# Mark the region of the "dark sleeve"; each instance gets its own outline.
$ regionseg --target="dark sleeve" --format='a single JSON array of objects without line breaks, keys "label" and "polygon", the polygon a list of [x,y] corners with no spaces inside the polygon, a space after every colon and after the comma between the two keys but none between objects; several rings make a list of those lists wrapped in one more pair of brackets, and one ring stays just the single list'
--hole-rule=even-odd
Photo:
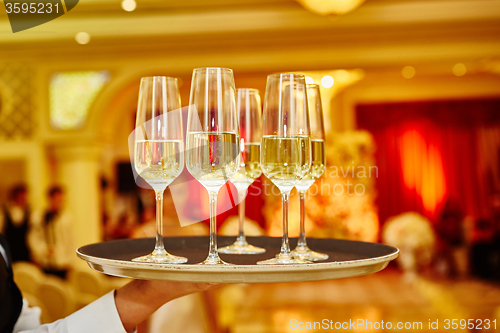
[{"label": "dark sleeve", "polygon": [[10,252],[6,241],[1,234],[0,237],[0,245],[5,251],[7,258],[0,254],[0,333],[12,333],[15,324],[21,312],[23,303],[22,296],[17,286],[13,280],[13,273],[10,260]]}]

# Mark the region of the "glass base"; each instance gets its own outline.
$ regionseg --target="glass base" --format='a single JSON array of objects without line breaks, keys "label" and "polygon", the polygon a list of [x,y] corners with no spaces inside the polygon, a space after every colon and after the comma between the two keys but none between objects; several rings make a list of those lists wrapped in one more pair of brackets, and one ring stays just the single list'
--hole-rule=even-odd
[{"label": "glass base", "polygon": [[220,253],[229,254],[261,254],[266,252],[266,249],[258,247],[248,244],[248,242],[244,239],[242,239],[238,237],[236,241],[231,245],[224,247],[220,249],[219,250]]},{"label": "glass base", "polygon": [[225,262],[217,255],[213,256],[209,255],[204,261],[198,264],[199,265],[232,265],[232,264]]},{"label": "glass base", "polygon": [[280,253],[274,258],[257,262],[258,265],[270,265],[291,264],[309,264],[313,262],[306,260],[298,258],[295,258],[290,255],[285,255],[287,254]]},{"label": "glass base", "polygon": [[298,245],[292,252],[291,250],[291,255],[295,258],[312,261],[313,262],[325,260],[326,260],[330,257],[326,254],[325,254],[310,250],[307,245],[300,246]]},{"label": "glass base", "polygon": [[170,264],[180,264],[185,263],[189,260],[185,257],[175,256],[170,254],[164,249],[159,250],[155,249],[151,254],[139,257],[132,259],[132,261],[139,262],[155,263]]}]

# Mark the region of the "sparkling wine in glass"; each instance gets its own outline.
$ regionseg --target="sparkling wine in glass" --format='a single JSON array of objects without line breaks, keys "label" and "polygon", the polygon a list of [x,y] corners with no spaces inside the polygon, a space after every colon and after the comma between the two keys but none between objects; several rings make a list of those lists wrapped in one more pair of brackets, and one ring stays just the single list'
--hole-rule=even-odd
[{"label": "sparkling wine in glass", "polygon": [[312,159],[311,168],[306,174],[295,186],[298,191],[300,199],[300,234],[296,248],[292,251],[292,255],[296,258],[305,259],[311,261],[319,261],[328,259],[328,255],[310,250],[306,242],[305,229],[304,225],[305,221],[305,195],[310,186],[324,173],[326,166],[325,137],[323,118],[323,114],[319,86],[315,84],[308,84],[306,87],[308,99],[310,122],[310,131],[312,154]]},{"label": "sparkling wine in glass", "polygon": [[291,254],[288,238],[288,207],[290,191],[306,174],[309,170],[311,165],[311,146],[307,97],[305,78],[302,74],[285,73],[268,75],[263,117],[263,135],[261,141],[261,167],[264,175],[272,181],[279,189],[282,195],[283,215],[283,234],[281,252],[274,258],[257,262],[257,264],[303,264],[311,262],[300,258],[294,258]]},{"label": "sparkling wine in glass", "polygon": [[156,242],[154,251],[150,254],[133,259],[135,261],[158,263],[170,263],[177,264],[187,262],[187,258],[171,255],[165,250],[163,240],[163,193],[166,188],[182,171],[184,167],[184,151],[181,106],[177,79],[163,76],[143,77],[140,87],[134,143],[134,170],[155,190],[156,204]]},{"label": "sparkling wine in glass", "polygon": [[217,195],[219,190],[238,170],[240,166],[239,131],[238,118],[235,101],[235,89],[233,73],[231,69],[210,67],[212,68],[199,68],[194,70],[191,84],[190,101],[188,117],[186,155],[186,165],[191,175],[201,183],[208,190],[210,207],[210,242],[208,258],[200,264],[213,265],[227,264],[218,256],[216,233],[216,221]]},{"label": "sparkling wine in glass", "polygon": [[239,231],[237,239],[233,244],[220,249],[219,252],[227,254],[257,254],[264,253],[266,249],[250,245],[247,241],[244,232],[245,208],[245,199],[248,188],[262,173],[260,165],[260,144],[262,133],[261,101],[258,89],[243,88],[237,89],[236,103],[237,111],[239,116],[240,136],[240,145],[241,157],[239,170],[230,179],[236,188],[238,193],[239,207],[238,205],[239,217]]}]

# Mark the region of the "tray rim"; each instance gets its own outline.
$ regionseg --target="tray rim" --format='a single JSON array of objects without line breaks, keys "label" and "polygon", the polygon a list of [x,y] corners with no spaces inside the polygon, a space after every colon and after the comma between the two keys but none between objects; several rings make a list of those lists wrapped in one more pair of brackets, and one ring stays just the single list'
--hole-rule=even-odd
[{"label": "tray rim", "polygon": [[[246,274],[251,273],[259,274],[300,271],[302,273],[329,270],[334,270],[375,265],[389,262],[397,258],[400,252],[398,248],[385,244],[369,242],[353,241],[354,242],[367,243],[386,246],[396,250],[386,255],[370,258],[331,262],[319,262],[308,264],[257,265],[241,265],[237,264],[227,265],[198,265],[198,263],[172,264],[147,263],[141,262],[133,262],[128,260],[110,259],[88,255],[81,252],[81,248],[87,246],[93,245],[101,243],[88,244],[77,249],[76,253],[79,258],[85,261],[94,269],[94,265],[105,266],[109,266],[115,268],[130,270],[146,270],[169,273],[179,272],[193,274],[200,273],[222,273],[226,272],[237,273],[241,272]],[[341,240],[344,241],[352,241],[350,240]]]}]

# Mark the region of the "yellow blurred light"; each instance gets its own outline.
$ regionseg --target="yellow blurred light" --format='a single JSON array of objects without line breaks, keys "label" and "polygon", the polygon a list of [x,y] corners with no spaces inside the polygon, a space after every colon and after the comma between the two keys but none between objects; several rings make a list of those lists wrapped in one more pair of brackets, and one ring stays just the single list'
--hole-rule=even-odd
[{"label": "yellow blurred light", "polygon": [[350,81],[351,81],[351,75],[348,71],[344,70],[337,70],[335,74],[335,77],[338,83],[340,82],[344,83],[344,82],[346,83]]},{"label": "yellow blurred light", "polygon": [[454,75],[458,76],[462,76],[466,74],[467,70],[465,65],[462,63],[458,63],[453,66],[452,70],[454,74]]},{"label": "yellow blurred light", "polygon": [[137,5],[135,0],[123,0],[121,3],[122,8],[126,11],[130,12],[134,10],[135,10]]},{"label": "yellow blurred light", "polygon": [[404,78],[409,79],[414,77],[416,72],[414,67],[410,66],[405,66],[402,71],[402,75]]},{"label": "yellow blurred light", "polygon": [[365,0],[298,0],[299,3],[307,9],[317,14],[324,15],[340,15],[345,14],[352,11],[361,5]]},{"label": "yellow blurred light", "polygon": [[321,85],[325,88],[329,88],[333,86],[334,82],[333,76],[327,75],[321,79]]},{"label": "yellow blurred light", "polygon": [[314,80],[310,77],[308,76],[307,75],[305,79],[307,85],[308,84],[314,84]]},{"label": "yellow blurred light", "polygon": [[80,44],[85,44],[89,43],[90,39],[90,35],[86,32],[80,32],[75,35],[75,40]]}]

